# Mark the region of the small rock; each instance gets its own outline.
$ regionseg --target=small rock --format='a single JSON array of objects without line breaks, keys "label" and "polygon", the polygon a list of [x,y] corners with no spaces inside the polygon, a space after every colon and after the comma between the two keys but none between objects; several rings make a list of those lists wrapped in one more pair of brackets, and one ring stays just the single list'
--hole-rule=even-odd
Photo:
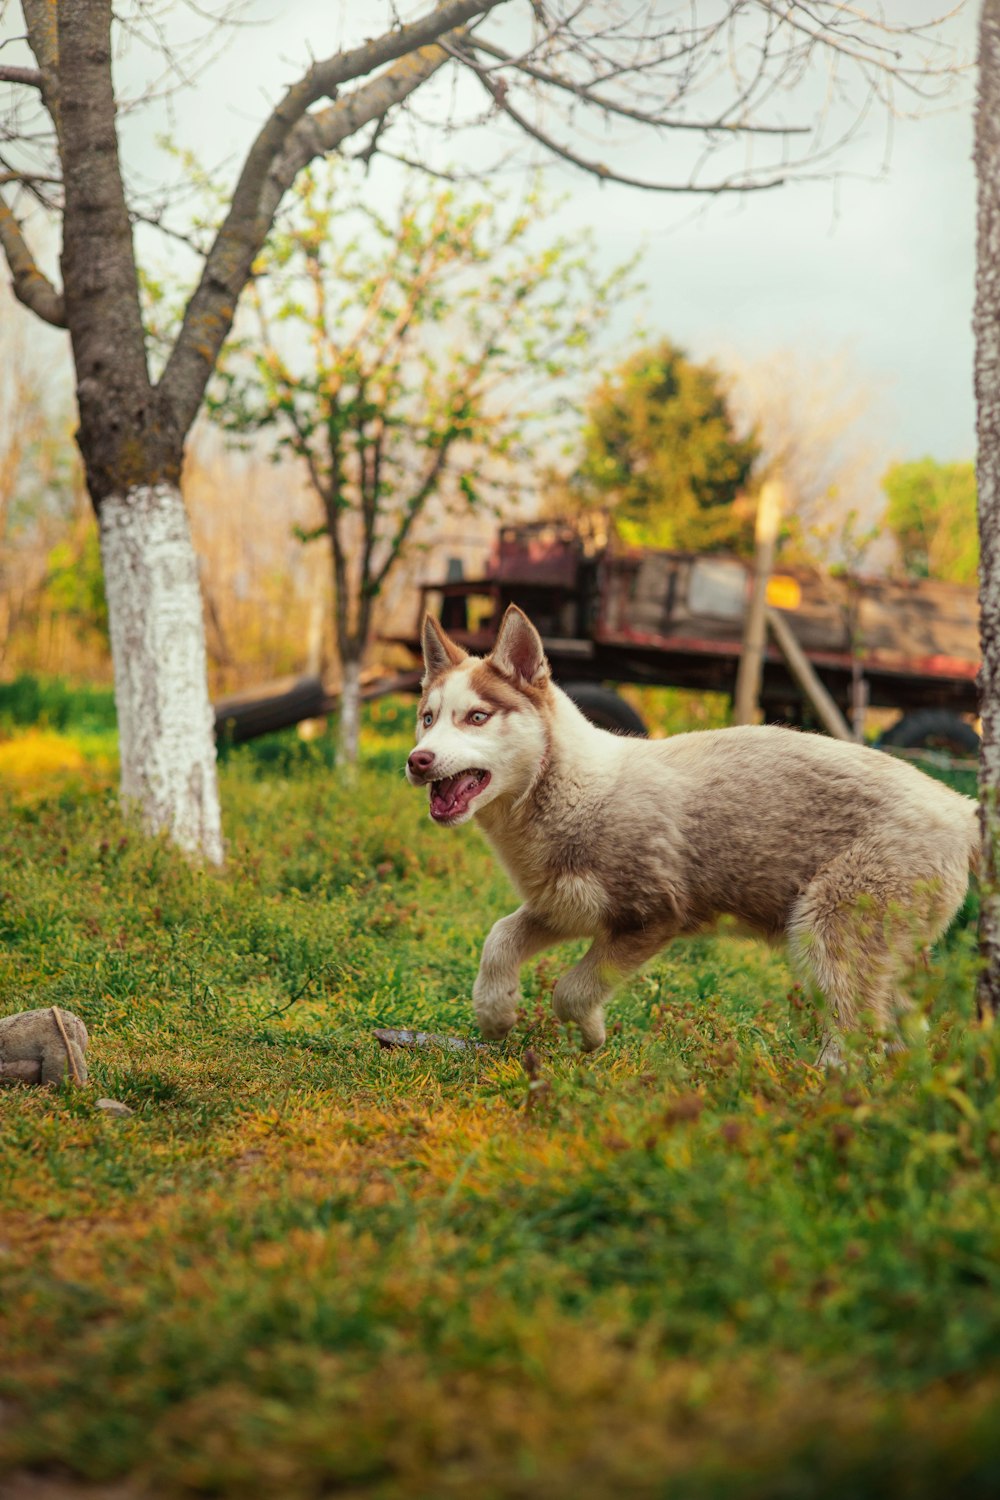
[{"label": "small rock", "polygon": [[240,1170],[246,1170],[253,1167],[257,1162],[265,1160],[265,1154],[262,1150],[252,1149],[248,1149],[242,1153],[239,1157],[233,1159],[232,1164],[235,1169]]},{"label": "small rock", "polygon": [[133,1115],[133,1110],[120,1101],[105,1098],[95,1101],[96,1108],[115,1118],[123,1118]]},{"label": "small rock", "polygon": [[439,1047],[451,1050],[485,1049],[486,1044],[456,1037],[437,1035],[409,1029],[397,1029],[375,1028],[373,1034],[381,1048],[388,1049],[403,1047]]}]

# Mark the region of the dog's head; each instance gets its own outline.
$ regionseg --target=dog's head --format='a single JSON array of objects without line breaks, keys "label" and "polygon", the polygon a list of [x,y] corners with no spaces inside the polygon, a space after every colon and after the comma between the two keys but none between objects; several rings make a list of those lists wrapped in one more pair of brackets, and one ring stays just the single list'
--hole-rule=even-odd
[{"label": "dog's head", "polygon": [[458,826],[499,796],[523,796],[537,776],[547,748],[546,717],[551,691],[549,668],[538,632],[519,608],[508,607],[492,652],[486,659],[470,656],[451,640],[432,616],[425,616],[422,637],[425,670],[417,719],[417,746],[407,760],[406,775],[411,784],[430,786],[430,816],[441,825]]}]

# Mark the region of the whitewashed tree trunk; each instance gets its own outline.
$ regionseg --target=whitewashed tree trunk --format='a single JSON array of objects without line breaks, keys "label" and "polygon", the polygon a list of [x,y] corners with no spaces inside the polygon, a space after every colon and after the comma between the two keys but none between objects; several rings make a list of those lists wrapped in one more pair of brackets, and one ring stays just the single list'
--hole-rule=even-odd
[{"label": "whitewashed tree trunk", "polygon": [[360,727],[360,660],[342,660],[342,681],[340,705],[339,742],[341,757],[345,764],[352,765],[357,762]]},{"label": "whitewashed tree trunk", "polygon": [[208,696],[202,606],[196,559],[182,497],[175,486],[161,482],[104,498],[99,511],[101,550],[109,613],[121,760],[121,794],[123,803],[137,811],[150,832],[166,831],[182,849],[217,865],[223,858],[213,714]]}]

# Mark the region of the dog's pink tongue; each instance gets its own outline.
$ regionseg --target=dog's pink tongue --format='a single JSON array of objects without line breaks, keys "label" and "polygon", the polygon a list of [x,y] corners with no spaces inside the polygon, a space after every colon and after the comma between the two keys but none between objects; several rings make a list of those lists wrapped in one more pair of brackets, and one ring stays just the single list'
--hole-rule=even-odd
[{"label": "dog's pink tongue", "polygon": [[445,779],[435,785],[432,795],[432,811],[439,816],[446,816],[461,809],[468,796],[479,784],[479,777],[473,773],[464,773]]}]

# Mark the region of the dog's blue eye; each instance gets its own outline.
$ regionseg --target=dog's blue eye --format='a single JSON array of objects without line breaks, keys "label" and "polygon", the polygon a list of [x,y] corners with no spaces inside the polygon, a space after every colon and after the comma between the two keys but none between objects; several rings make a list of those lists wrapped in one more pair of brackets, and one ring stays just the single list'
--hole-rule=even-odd
[{"label": "dog's blue eye", "polygon": [[468,722],[479,725],[484,724],[492,716],[486,711],[478,710],[470,712],[468,716]]},{"label": "dog's blue eye", "polygon": [[422,723],[425,728],[430,727],[433,721],[433,714],[430,712],[426,712],[422,717]]}]

